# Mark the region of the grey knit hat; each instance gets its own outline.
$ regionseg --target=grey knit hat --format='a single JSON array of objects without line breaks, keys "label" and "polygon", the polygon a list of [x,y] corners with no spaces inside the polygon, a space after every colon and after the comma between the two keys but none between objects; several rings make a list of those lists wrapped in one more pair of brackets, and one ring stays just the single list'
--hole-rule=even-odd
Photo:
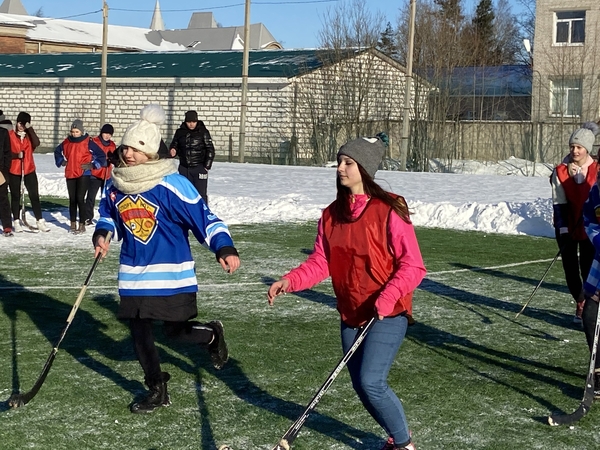
[{"label": "grey knit hat", "polygon": [[569,146],[574,145],[579,145],[583,147],[591,154],[595,140],[596,135],[600,129],[596,123],[592,122],[586,122],[578,129],[573,132],[569,140]]},{"label": "grey knit hat", "polygon": [[377,137],[372,138],[366,137],[361,137],[344,144],[339,150],[337,155],[338,161],[341,155],[345,155],[351,158],[364,168],[367,173],[373,178],[379,167],[385,152],[385,144]]},{"label": "grey knit hat", "polygon": [[73,121],[73,122],[70,129],[77,129],[81,131],[82,135],[86,134],[85,133],[84,125],[82,120],[78,119],[77,119]]}]

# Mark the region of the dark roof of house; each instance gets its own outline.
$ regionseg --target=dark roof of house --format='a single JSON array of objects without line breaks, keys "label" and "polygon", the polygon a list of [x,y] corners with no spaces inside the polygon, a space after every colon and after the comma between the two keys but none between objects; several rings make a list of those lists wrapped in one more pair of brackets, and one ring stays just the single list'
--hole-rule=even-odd
[{"label": "dark roof of house", "polygon": [[429,81],[443,91],[450,91],[451,96],[532,96],[532,70],[530,66],[524,65],[503,65],[505,66],[481,67],[460,67],[453,69],[450,73],[436,77],[429,70],[426,77]]},{"label": "dark roof of house", "polygon": [[[158,30],[150,32],[148,37],[149,41],[153,39],[153,34],[157,34],[164,40],[170,42],[177,43],[197,51],[219,51],[237,49],[243,48],[244,26],[234,26],[232,27],[204,28],[194,28],[167,30]],[[249,44],[251,49],[264,49],[268,44],[275,45],[282,47],[262,23],[250,24],[250,40]]]},{"label": "dark roof of house", "polygon": [[[209,52],[172,52],[108,53],[107,58],[107,76],[123,78],[156,77],[230,78],[242,76],[243,51],[211,51]],[[63,53],[59,54],[0,54],[0,78],[11,77],[77,78],[96,77],[101,76],[101,53]],[[325,50],[265,50],[249,51],[249,77],[262,78],[288,78],[311,71],[331,61],[330,53]],[[348,49],[344,56],[348,58],[368,50],[362,49]]]}]

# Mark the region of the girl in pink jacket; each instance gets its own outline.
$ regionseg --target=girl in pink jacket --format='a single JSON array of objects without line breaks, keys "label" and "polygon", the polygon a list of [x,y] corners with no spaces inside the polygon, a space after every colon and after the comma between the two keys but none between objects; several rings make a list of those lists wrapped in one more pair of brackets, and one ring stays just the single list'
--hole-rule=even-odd
[{"label": "girl in pink jacket", "polygon": [[426,272],[405,200],[401,197],[383,190],[373,179],[384,154],[385,146],[380,138],[359,138],[347,143],[338,150],[337,199],[325,209],[319,222],[314,251],[305,262],[271,285],[267,295],[271,306],[278,294],[308,289],[331,275],[341,321],[341,339],[344,354],[351,347],[362,326],[375,315],[379,318],[347,365],[354,388],[366,409],[387,433],[388,438],[382,450],[402,449],[414,450],[402,404],[387,383],[388,374],[412,318],[412,294],[424,277]]}]

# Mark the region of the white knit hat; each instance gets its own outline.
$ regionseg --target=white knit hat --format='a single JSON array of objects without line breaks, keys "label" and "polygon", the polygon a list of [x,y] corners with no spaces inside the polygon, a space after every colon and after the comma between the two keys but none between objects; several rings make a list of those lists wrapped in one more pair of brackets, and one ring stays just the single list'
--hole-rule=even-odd
[{"label": "white knit hat", "polygon": [[161,141],[160,126],[165,123],[166,117],[165,113],[161,106],[156,104],[151,104],[144,107],[140,112],[141,119],[130,125],[126,130],[121,141],[121,145],[127,146],[143,152],[147,154],[154,154],[158,153]]}]

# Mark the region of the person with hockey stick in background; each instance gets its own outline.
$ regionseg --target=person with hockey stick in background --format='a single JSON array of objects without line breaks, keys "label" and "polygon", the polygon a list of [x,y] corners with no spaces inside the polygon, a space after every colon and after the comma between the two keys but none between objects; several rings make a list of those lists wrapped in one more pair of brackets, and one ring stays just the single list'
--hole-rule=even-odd
[{"label": "person with hockey stick in background", "polygon": [[331,276],[341,320],[341,338],[344,355],[351,346],[361,327],[376,314],[379,318],[347,365],[353,386],[365,408],[387,433],[389,437],[382,449],[387,450],[397,449],[414,450],[402,403],[386,382],[389,372],[412,318],[412,295],[426,273],[407,205],[403,197],[385,191],[373,180],[386,149],[383,141],[387,136],[382,134],[376,138],[358,138],[347,143],[340,148],[337,155],[337,198],[322,213],[313,252],[306,261],[272,284],[266,294],[271,305],[278,294],[306,289]]},{"label": "person with hockey stick in background", "polygon": [[23,182],[28,194],[37,225],[37,229],[31,230],[46,232],[50,231],[43,218],[39,193],[39,186],[33,152],[40,145],[40,141],[31,123],[31,115],[26,112],[19,112],[16,121],[16,130],[9,131],[11,142],[12,161],[9,172],[9,186],[11,194],[11,205],[13,220],[13,227],[15,232],[23,232],[23,225],[19,216],[21,209],[26,206],[21,204],[21,183]]},{"label": "person with hockey stick in background", "polygon": [[[54,151],[55,162],[57,167],[65,167],[65,175],[69,199],[70,232],[74,234],[80,234],[85,232],[86,211],[85,206],[85,198],[88,188],[92,168],[97,169],[106,165],[106,155],[85,131],[83,121],[76,118],[71,125],[70,134]],[[79,227],[77,227],[77,211],[79,211]]]},{"label": "person with hockey stick in background", "polygon": [[86,217],[85,225],[91,226],[93,223],[95,202],[98,191],[102,189],[107,181],[110,177],[112,167],[111,160],[111,155],[117,147],[112,139],[114,132],[114,127],[109,123],[102,125],[99,135],[93,138],[93,141],[103,150],[106,155],[107,162],[106,166],[96,169],[92,169],[85,201],[86,213]]},{"label": "person with hockey stick in background", "polygon": [[576,304],[574,323],[581,324],[584,301],[583,284],[589,273],[595,253],[594,248],[585,232],[582,216],[583,203],[587,200],[591,188],[596,181],[598,174],[598,164],[591,156],[596,135],[600,128],[595,122],[588,122],[572,133],[569,140],[570,152],[559,165],[555,167],[551,175],[553,207],[553,221],[557,243],[560,250],[562,263],[568,289]]},{"label": "person with hockey stick in background", "polygon": [[170,145],[170,156],[179,158],[180,163],[179,168],[179,173],[189,179],[208,205],[207,187],[208,179],[208,172],[211,168],[215,155],[215,151],[211,136],[203,121],[199,120],[197,112],[192,110],[186,112],[184,120],[179,129],[177,129]]},{"label": "person with hockey stick in background", "polygon": [[9,171],[12,157],[11,154],[11,147],[9,131],[13,129],[12,122],[6,118],[2,110],[0,110],[0,220],[3,230],[3,236],[8,237],[14,236],[12,228],[11,211],[8,190],[8,183]]},{"label": "person with hockey stick in background", "polygon": [[197,316],[197,296],[198,284],[188,236],[190,230],[197,240],[214,252],[221,267],[230,274],[239,269],[240,261],[226,224],[212,213],[189,180],[177,173],[177,162],[159,150],[161,143],[160,125],[164,123],[166,116],[160,105],[151,104],[143,108],[138,119],[125,130],[120,147],[120,165],[113,169],[112,185],[106,187],[100,206],[100,215],[93,237],[96,255],[107,252],[109,246],[104,239],[107,233],[116,231],[122,241],[118,279],[120,300],[118,319],[128,320],[136,355],[143,370],[145,383],[149,389],[146,397],[131,404],[129,409],[134,413],[149,413],[170,403],[167,385],[171,375],[162,371],[153,333],[153,320],[163,321],[163,330],[166,337],[207,347],[214,369],[221,369],[229,359],[221,321],[205,323],[189,320]]}]

